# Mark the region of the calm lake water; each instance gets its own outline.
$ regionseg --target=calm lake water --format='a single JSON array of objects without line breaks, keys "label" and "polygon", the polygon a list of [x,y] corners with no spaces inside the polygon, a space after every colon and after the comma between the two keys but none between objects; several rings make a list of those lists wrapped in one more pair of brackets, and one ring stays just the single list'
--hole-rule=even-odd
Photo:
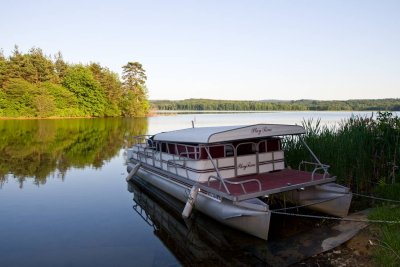
[{"label": "calm lake water", "polygon": [[[79,119],[57,120],[0,120],[0,266],[168,266],[217,264],[222,266],[247,265],[280,265],[282,258],[276,256],[286,240],[266,242],[229,229],[200,214],[196,214],[196,221],[185,222],[179,218],[182,204],[160,193],[132,184],[128,185],[125,180],[126,170],[124,152],[134,135],[153,134],[157,132],[190,127],[192,119],[196,126],[233,125],[260,123],[272,123],[301,124],[303,119],[320,118],[322,124],[333,125],[352,115],[348,112],[274,112],[270,113],[206,114],[185,114],[136,119]],[[364,116],[371,116],[370,112],[357,112]]]}]

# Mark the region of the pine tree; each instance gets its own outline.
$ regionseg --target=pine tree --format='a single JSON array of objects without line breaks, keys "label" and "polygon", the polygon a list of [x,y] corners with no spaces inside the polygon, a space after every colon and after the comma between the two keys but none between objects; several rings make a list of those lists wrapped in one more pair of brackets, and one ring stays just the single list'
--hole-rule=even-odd
[{"label": "pine tree", "polygon": [[142,65],[138,62],[128,62],[125,66],[121,67],[123,68],[123,75],[122,77],[124,82],[124,86],[128,89],[135,91],[136,90],[145,84],[147,77],[144,70]]},{"label": "pine tree", "polygon": [[39,48],[35,48],[35,47],[31,49],[27,55],[24,55],[33,67],[34,69],[34,74],[31,78],[30,82],[34,83],[38,83],[52,80],[55,76],[55,72],[54,70],[53,63],[49,58],[44,55],[42,50]]},{"label": "pine tree", "polygon": [[54,61],[55,74],[56,74],[58,78],[57,80],[60,81],[64,78],[66,74],[68,69],[68,65],[64,60],[61,52],[59,51],[54,57],[55,60]]},{"label": "pine tree", "polygon": [[145,116],[148,112],[150,106],[147,99],[147,89],[145,85],[147,78],[145,71],[142,65],[138,62],[129,62],[123,66],[123,75],[124,101],[122,102],[122,106],[123,112],[125,116]]},{"label": "pine tree", "polygon": [[35,75],[35,71],[33,66],[29,61],[26,56],[23,55],[19,50],[18,46],[16,44],[12,53],[12,54],[9,58],[9,63],[8,68],[9,74],[9,78],[21,78],[28,81],[31,81],[32,77]]},{"label": "pine tree", "polygon": [[8,79],[7,62],[6,58],[4,56],[3,50],[0,50],[0,91],[2,87],[3,89],[4,84]]}]

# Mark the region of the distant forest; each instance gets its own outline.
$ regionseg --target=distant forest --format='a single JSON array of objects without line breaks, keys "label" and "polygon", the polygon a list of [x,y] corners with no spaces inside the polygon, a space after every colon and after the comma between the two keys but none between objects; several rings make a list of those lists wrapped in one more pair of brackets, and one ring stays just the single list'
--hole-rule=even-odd
[{"label": "distant forest", "polygon": [[54,117],[114,117],[118,116],[131,117],[146,116],[150,107],[147,97],[147,91],[145,83],[147,78],[145,71],[139,62],[129,62],[123,66],[123,74],[122,79],[115,73],[97,63],[83,64],[73,64],[65,62],[60,52],[53,56],[46,56],[40,48],[31,48],[28,53],[21,53],[16,45],[10,57],[5,57],[0,49],[0,117],[23,118],[35,117],[39,118]]},{"label": "distant forest", "polygon": [[254,101],[242,101],[222,100],[200,99],[187,99],[174,101],[164,100],[155,100],[151,101],[152,108],[156,110],[176,110],[215,111],[272,111],[276,110],[289,111],[340,111],[348,110],[349,111],[369,111],[400,111],[400,99],[387,99],[365,100],[328,101],[310,100],[282,101],[276,100]]}]

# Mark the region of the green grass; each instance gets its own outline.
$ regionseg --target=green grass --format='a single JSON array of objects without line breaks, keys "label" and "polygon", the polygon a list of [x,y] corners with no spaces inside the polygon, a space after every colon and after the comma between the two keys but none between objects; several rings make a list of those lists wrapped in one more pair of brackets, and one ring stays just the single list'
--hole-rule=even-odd
[{"label": "green grass", "polygon": [[[390,202],[378,202],[369,215],[369,219],[373,220],[396,221],[399,223],[391,223],[379,224],[374,227],[378,239],[372,241],[375,244],[374,259],[378,266],[400,266],[400,203]],[[396,184],[381,184],[375,188],[374,193],[377,197],[400,201],[400,183]]]},{"label": "green grass", "polygon": [[[374,260],[378,266],[400,266],[400,223],[386,224],[380,224],[374,227],[377,237],[376,239],[372,241],[375,246],[374,255]],[[400,205],[384,205],[386,206],[375,207],[371,212],[368,219],[376,220],[395,221],[400,222]]]}]

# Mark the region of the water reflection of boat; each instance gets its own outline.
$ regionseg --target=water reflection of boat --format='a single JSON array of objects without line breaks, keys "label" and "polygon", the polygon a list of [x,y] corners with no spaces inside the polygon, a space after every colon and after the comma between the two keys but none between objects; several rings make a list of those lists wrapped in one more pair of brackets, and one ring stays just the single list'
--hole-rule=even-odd
[{"label": "water reflection of boat", "polygon": [[[337,246],[351,238],[355,233],[367,225],[354,222],[343,222],[339,224],[323,224],[317,227],[308,219],[288,217],[276,217],[272,224],[275,234],[268,242],[223,225],[209,217],[199,212],[194,212],[192,219],[184,220],[180,214],[184,204],[164,192],[141,180],[134,180],[128,183],[128,191],[133,193],[133,208],[148,225],[154,229],[154,233],[184,266],[208,266],[212,265],[225,266],[287,266]],[[303,224],[303,229],[299,231],[293,231],[294,225]],[[293,230],[292,234],[286,233]],[[280,222],[275,224],[279,218]]]},{"label": "water reflection of boat", "polygon": [[128,182],[128,190],[134,194],[134,203],[133,208],[148,225],[154,229],[154,233],[184,266],[194,266],[213,265],[226,266],[261,265],[266,266],[266,259],[260,258],[261,254],[267,254],[271,255],[271,266],[286,265],[282,259],[273,257],[268,251],[267,243],[261,240],[247,235],[230,228],[226,227],[200,213],[194,213],[195,219],[184,220],[180,215],[182,209],[184,204],[176,199],[153,187],[149,187],[146,183]]},{"label": "water reflection of boat", "polygon": [[310,171],[285,168],[284,153],[281,147],[282,136],[303,134],[305,130],[302,126],[261,124],[259,125],[193,128],[161,133],[148,137],[136,137],[138,142],[128,152],[128,180],[136,176],[187,204],[181,214],[185,217],[189,217],[192,207],[226,225],[266,240],[269,232],[271,212],[266,199],[279,193],[285,193],[285,198],[297,204],[329,214],[342,217],[347,215],[352,195],[349,189],[334,183],[336,178],[328,173],[329,166],[321,163],[315,155],[303,141],[304,146],[308,149],[315,162],[302,161],[301,166],[310,166]]}]

